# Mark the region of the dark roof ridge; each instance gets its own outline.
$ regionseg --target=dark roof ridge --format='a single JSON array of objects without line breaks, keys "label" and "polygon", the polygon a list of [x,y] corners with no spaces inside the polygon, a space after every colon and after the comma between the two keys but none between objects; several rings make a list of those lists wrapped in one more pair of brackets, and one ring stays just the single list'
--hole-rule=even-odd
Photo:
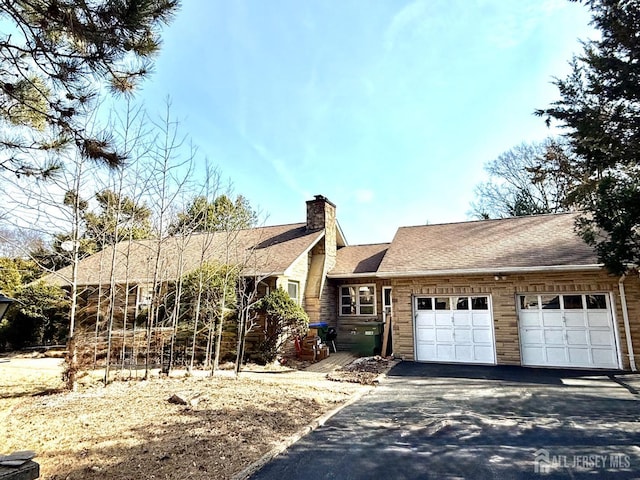
[{"label": "dark roof ridge", "polygon": [[363,244],[347,245],[346,247],[342,247],[342,248],[351,247],[359,247],[372,246],[391,245],[391,242],[377,242],[373,243],[367,243]]},{"label": "dark roof ridge", "polygon": [[[259,229],[274,228],[290,226],[295,226],[300,227],[306,225],[305,222],[294,222],[290,223],[286,223],[273,225],[263,225],[245,228],[241,228],[236,230],[232,229],[227,231],[227,230],[203,231],[196,231],[191,234],[197,234],[197,235],[201,234],[214,233],[233,233],[243,231],[255,230]],[[173,236],[178,236],[177,234]]]}]

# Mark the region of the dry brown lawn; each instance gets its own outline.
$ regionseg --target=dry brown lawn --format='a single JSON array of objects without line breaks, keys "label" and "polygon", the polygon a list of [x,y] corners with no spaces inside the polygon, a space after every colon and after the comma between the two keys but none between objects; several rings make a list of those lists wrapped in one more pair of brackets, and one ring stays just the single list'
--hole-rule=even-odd
[{"label": "dry brown lawn", "polygon": [[[116,381],[105,387],[94,380],[89,381],[76,392],[52,393],[60,384],[60,360],[45,358],[14,358],[0,364],[0,454],[18,450],[35,450],[43,480],[81,479],[219,479],[230,478],[324,413],[335,408],[366,388],[358,384],[331,382],[321,374],[285,370],[242,373],[239,379],[228,377],[154,377],[149,380]],[[167,401],[175,392],[195,401],[187,405],[174,404]]]}]

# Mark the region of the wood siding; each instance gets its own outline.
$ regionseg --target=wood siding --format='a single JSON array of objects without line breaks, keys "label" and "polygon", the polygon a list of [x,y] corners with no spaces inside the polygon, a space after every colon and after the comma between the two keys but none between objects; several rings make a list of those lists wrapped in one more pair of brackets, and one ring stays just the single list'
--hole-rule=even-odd
[{"label": "wood siding", "polygon": [[[329,290],[333,291],[332,315],[333,321],[327,321],[328,324],[337,328],[337,333],[338,337],[336,343],[338,349],[347,351],[352,349],[354,345],[354,341],[350,339],[351,331],[354,326],[360,325],[372,322],[383,322],[382,307],[382,286],[391,286],[391,280],[386,280],[378,279],[371,277],[364,277],[355,279],[334,279],[329,282],[330,286]],[[348,285],[375,285],[376,315],[341,315],[340,308],[340,287]]]}]

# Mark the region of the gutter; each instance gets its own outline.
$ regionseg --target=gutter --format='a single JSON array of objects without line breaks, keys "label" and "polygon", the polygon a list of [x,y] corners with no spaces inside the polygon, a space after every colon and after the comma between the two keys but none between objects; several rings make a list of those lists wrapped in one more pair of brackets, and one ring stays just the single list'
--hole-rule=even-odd
[{"label": "gutter", "polygon": [[334,279],[339,279],[362,278],[373,278],[381,276],[375,272],[366,272],[364,273],[352,273],[330,274],[326,274],[327,278]]},{"label": "gutter", "polygon": [[546,272],[583,271],[598,271],[602,269],[603,264],[591,264],[587,265],[578,265],[521,267],[498,267],[467,269],[426,270],[402,272],[379,272],[357,273],[328,274],[328,278],[350,278],[365,277],[388,278],[431,276],[469,275],[482,274],[497,275],[497,273],[504,274],[523,273]]},{"label": "gutter", "polygon": [[626,278],[626,274],[623,274],[620,278],[618,283],[620,295],[624,326],[628,353],[629,357],[630,367],[633,372],[637,371],[635,360],[631,335],[629,319],[628,310],[624,285],[624,282]]},{"label": "gutter", "polygon": [[597,271],[601,269],[602,265],[577,265],[555,266],[516,267],[498,267],[470,269],[456,269],[407,272],[401,272],[397,273],[391,272],[380,272],[376,276],[382,278],[409,277],[418,276],[437,276],[454,275],[487,274],[494,275],[498,273],[502,274],[519,273],[548,272],[581,271]]}]

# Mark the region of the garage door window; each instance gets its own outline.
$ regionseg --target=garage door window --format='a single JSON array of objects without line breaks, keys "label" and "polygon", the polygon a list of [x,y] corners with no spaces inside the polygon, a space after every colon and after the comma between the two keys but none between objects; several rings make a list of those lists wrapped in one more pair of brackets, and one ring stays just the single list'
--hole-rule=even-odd
[{"label": "garage door window", "polygon": [[553,310],[560,309],[560,301],[559,296],[555,295],[542,295],[541,298],[542,309]]},{"label": "garage door window", "polygon": [[432,304],[432,299],[430,298],[418,298],[417,301],[417,309],[420,310],[431,310],[433,309]]},{"label": "garage door window", "polygon": [[538,309],[539,307],[539,299],[537,295],[536,296],[522,295],[524,296],[520,296],[520,310],[534,309]]},{"label": "garage door window", "polygon": [[489,297],[471,297],[471,300],[472,310],[487,310],[489,309],[488,298]]},{"label": "garage door window", "polygon": [[585,295],[587,309],[592,310],[598,310],[596,309],[606,310],[607,308],[606,299],[605,295]]},{"label": "garage door window", "polygon": [[590,295],[543,295],[539,296],[535,295],[520,295],[519,300],[520,310],[539,310],[541,305],[543,310],[560,310],[562,301],[562,309],[567,310],[607,310],[606,296],[603,294],[592,294]]},{"label": "garage door window", "polygon": [[583,310],[582,299],[582,295],[563,295],[563,305],[565,310]]},{"label": "garage door window", "polygon": [[462,311],[475,310],[480,311],[485,310],[489,310],[489,304],[488,297],[483,296],[481,297],[437,297],[433,298],[425,297],[421,297],[417,298],[417,310],[435,310],[440,311],[455,310]]},{"label": "garage door window", "polygon": [[448,310],[450,309],[449,304],[449,300],[451,300],[447,297],[443,298],[435,298],[435,310]]},{"label": "garage door window", "polygon": [[469,308],[469,301],[468,297],[461,297],[457,298],[454,298],[455,302],[454,301],[455,306],[455,310],[468,310]]}]

